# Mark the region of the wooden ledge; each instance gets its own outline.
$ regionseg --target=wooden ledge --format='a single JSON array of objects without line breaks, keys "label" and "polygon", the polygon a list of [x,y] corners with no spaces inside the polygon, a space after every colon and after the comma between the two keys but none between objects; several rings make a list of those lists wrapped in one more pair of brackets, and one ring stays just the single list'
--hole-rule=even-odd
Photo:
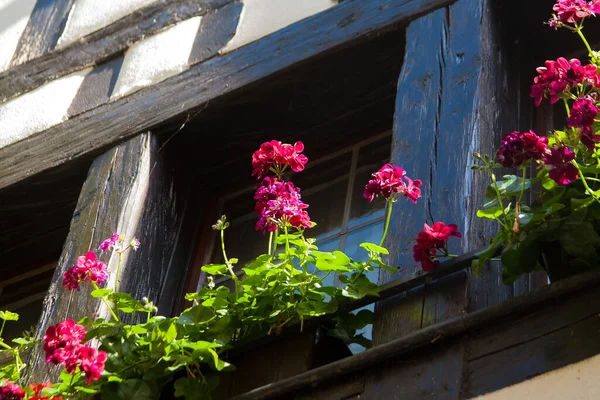
[{"label": "wooden ledge", "polygon": [[381,345],[356,355],[256,389],[241,395],[232,398],[231,400],[266,399],[293,393],[303,389],[309,389],[332,380],[358,371],[367,369],[381,363],[404,355],[417,349],[422,349],[435,343],[478,329],[487,328],[490,324],[501,322],[509,318],[514,319],[524,314],[544,307],[549,301],[562,296],[579,293],[584,289],[600,284],[600,271],[595,270],[566,279],[538,289],[522,296],[511,299],[497,305],[431,326],[406,336]]}]

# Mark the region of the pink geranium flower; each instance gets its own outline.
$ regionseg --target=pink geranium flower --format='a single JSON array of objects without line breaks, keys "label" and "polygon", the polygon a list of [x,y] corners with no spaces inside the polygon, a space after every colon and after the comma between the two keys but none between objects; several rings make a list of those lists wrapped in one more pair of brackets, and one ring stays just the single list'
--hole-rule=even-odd
[{"label": "pink geranium flower", "polygon": [[19,400],[23,399],[26,393],[18,384],[8,381],[5,378],[0,386],[0,400]]},{"label": "pink geranium flower", "polygon": [[105,240],[100,244],[99,249],[103,252],[108,252],[108,251],[113,249],[118,243],[119,242],[121,237],[119,233],[115,233],[111,236],[112,237]]},{"label": "pink geranium flower", "polygon": [[376,172],[372,174],[373,179],[369,180],[363,192],[363,196],[372,202],[376,196],[380,195],[387,199],[396,194],[405,196],[415,204],[421,193],[420,187],[423,183],[419,180],[413,180],[407,177],[405,171],[400,167],[389,164],[385,164]]},{"label": "pink geranium flower", "polygon": [[302,142],[297,142],[293,145],[289,144],[284,144],[279,141],[274,140],[263,143],[257,151],[252,155],[252,164],[253,168],[252,176],[256,175],[258,180],[267,174],[271,167],[277,166],[282,169],[287,165],[295,172],[299,172],[303,170],[308,160],[306,156],[300,153],[304,150],[304,146]]},{"label": "pink geranium flower", "polygon": [[578,172],[576,167],[570,162],[575,159],[575,153],[571,151],[568,147],[563,146],[561,147],[551,149],[551,154],[547,155],[545,161],[547,165],[551,165],[552,167],[549,172],[549,177],[555,181],[558,185],[567,185],[578,178]]},{"label": "pink geranium flower", "polygon": [[548,151],[548,138],[539,136],[531,131],[520,133],[522,132],[515,131],[505,136],[502,140],[502,144],[497,154],[497,159],[500,164],[506,167],[511,168],[519,166],[525,162],[531,160],[542,160]]},{"label": "pink geranium flower", "polygon": [[68,359],[72,358],[76,348],[84,338],[87,332],[83,326],[75,323],[72,319],[68,319],[63,322],[56,325],[48,327],[43,338],[44,343],[43,348],[46,353],[46,364],[52,363],[55,364],[65,363]]},{"label": "pink geranium flower", "polygon": [[540,105],[545,95],[548,96],[551,104],[555,103],[560,99],[562,94],[570,88],[580,84],[585,84],[591,86],[598,87],[600,82],[596,66],[592,64],[582,66],[580,60],[576,59],[567,60],[561,57],[554,61],[547,60],[544,67],[538,67],[537,71],[539,75],[534,78],[534,84],[530,96],[534,99],[536,106]]},{"label": "pink geranium flower", "polygon": [[600,0],[558,0],[553,7],[553,9],[556,14],[550,21],[550,26],[557,27],[559,23],[570,24],[577,24],[583,19],[592,16],[594,16],[600,12]]},{"label": "pink geranium flower", "polygon": [[83,282],[100,284],[108,279],[108,271],[105,263],[96,259],[96,255],[92,252],[87,252],[85,256],[81,256],[77,258],[76,265],[68,269],[63,275],[63,287],[69,290],[80,290],[79,282]]},{"label": "pink geranium flower", "polygon": [[300,189],[295,187],[292,182],[286,182],[276,177],[265,177],[261,185],[257,188],[254,198],[257,202],[255,207],[255,211],[259,218],[256,224],[256,230],[260,230],[264,233],[268,232],[274,232],[280,226],[284,224],[288,224],[296,228],[308,228],[313,227],[306,209],[309,206],[301,201]]},{"label": "pink geranium flower", "polygon": [[419,233],[416,240],[417,244],[413,246],[413,257],[415,261],[421,263],[423,271],[429,271],[435,268],[439,263],[436,257],[442,248],[446,253],[446,243],[452,237],[462,238],[462,236],[458,230],[457,225],[453,224],[446,224],[442,222],[436,222],[431,226],[424,224],[424,230]]}]

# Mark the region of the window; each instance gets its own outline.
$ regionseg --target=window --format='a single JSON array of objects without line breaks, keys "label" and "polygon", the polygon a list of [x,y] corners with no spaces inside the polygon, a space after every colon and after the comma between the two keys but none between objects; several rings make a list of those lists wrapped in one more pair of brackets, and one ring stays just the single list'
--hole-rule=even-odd
[{"label": "window", "polygon": [[[307,236],[317,238],[316,243],[322,251],[342,250],[352,258],[360,261],[367,254],[359,245],[364,242],[379,242],[383,231],[385,215],[385,200],[380,198],[370,204],[363,196],[363,190],[372,173],[389,161],[391,149],[391,132],[388,131],[344,149],[319,160],[310,160],[305,172],[293,175],[294,184],[302,189],[302,200],[309,205],[308,211],[311,218],[317,225],[307,232]],[[226,248],[228,256],[240,259],[235,271],[241,275],[243,265],[258,255],[266,252],[268,239],[260,232],[255,230],[256,216],[254,212],[253,187],[226,196],[220,208],[232,225],[225,233]],[[214,240],[211,246],[211,254],[206,258],[215,263],[222,263],[223,259],[218,238],[214,235]],[[219,285],[231,285],[230,278],[221,277],[214,282]],[[334,276],[330,275],[327,283],[331,285],[340,284]],[[378,281],[377,271],[372,271],[369,277],[374,283]],[[357,352],[365,350],[361,346],[352,345],[350,350]],[[366,337],[371,338],[371,326],[363,332]],[[202,274],[200,280],[201,285],[206,277]],[[367,308],[373,309],[372,305]]]}]

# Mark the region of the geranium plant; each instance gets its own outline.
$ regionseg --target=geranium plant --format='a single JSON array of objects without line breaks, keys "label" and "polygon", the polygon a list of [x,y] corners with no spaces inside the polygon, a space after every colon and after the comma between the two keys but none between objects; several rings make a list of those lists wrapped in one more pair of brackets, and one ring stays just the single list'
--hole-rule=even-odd
[{"label": "geranium plant", "polygon": [[[479,164],[473,168],[490,174],[491,183],[486,192],[486,202],[476,215],[499,222],[500,230],[474,265],[476,268],[499,252],[504,266],[503,278],[506,283],[511,283],[523,274],[544,268],[552,281],[579,271],[599,266],[600,235],[600,156],[598,128],[598,116],[600,104],[600,59],[597,52],[592,50],[582,31],[584,22],[600,12],[600,1],[558,0],[554,6],[554,14],[548,23],[553,29],[569,29],[580,37],[589,53],[589,63],[584,65],[580,60],[560,58],[548,61],[538,69],[530,95],[538,107],[545,99],[551,103],[563,103],[567,114],[564,129],[539,136],[532,131],[510,133],[504,137],[495,158],[474,154]],[[521,173],[497,178],[495,172],[499,167],[516,168]],[[536,171],[528,177],[532,164]]]},{"label": "geranium plant", "polygon": [[[8,343],[0,339],[0,351],[12,353],[15,361],[0,369],[0,399],[103,398],[109,399],[158,398],[163,391],[170,390],[175,396],[190,399],[208,399],[220,372],[232,368],[222,355],[225,350],[265,334],[278,335],[284,328],[296,324],[295,329],[302,331],[305,319],[335,312],[341,303],[379,294],[379,287],[367,278],[367,273],[377,268],[397,272],[382,259],[389,253],[382,245],[387,235],[393,204],[404,196],[415,204],[420,196],[421,181],[408,178],[403,168],[385,164],[365,186],[364,195],[370,202],[379,195],[387,199],[387,216],[381,243],[361,243],[366,253],[366,261],[354,261],[341,251],[323,252],[305,234],[313,225],[299,190],[289,179],[290,173],[301,172],[307,162],[301,141],[293,145],[273,141],[264,143],[252,156],[253,175],[262,180],[255,193],[257,220],[256,229],[264,233],[266,252],[242,267],[243,275],[239,276],[235,269],[238,260],[226,253],[225,234],[230,225],[224,215],[213,227],[220,235],[223,264],[207,264],[201,268],[208,276],[208,284],[197,292],[185,295],[192,305],[178,316],[170,318],[157,315],[157,308],[147,299],[135,299],[127,293],[117,291],[122,255],[141,246],[137,239],[127,240],[117,233],[102,242],[97,250],[78,257],[75,264],[64,273],[62,286],[71,291],[79,291],[82,285],[92,285],[91,296],[101,299],[109,313],[107,318],[84,317],[78,321],[68,319],[48,328],[41,342],[47,365],[62,371],[57,382],[30,383],[24,372],[30,370],[20,357],[28,347],[40,350],[31,334]],[[437,223],[420,234],[414,257],[426,267],[436,265],[438,257],[447,256],[446,243],[451,236],[460,236],[455,226]],[[344,314],[335,319],[329,333],[367,347],[371,346],[368,339],[356,334],[358,328],[369,322],[372,312],[363,309],[359,314]],[[113,285],[106,287],[109,277],[108,269],[102,258],[108,252],[116,252],[118,263]],[[214,285],[214,276],[230,277],[233,288]],[[328,286],[324,282],[330,274],[336,274],[341,286]],[[0,313],[2,323],[19,318],[15,313]]]}]

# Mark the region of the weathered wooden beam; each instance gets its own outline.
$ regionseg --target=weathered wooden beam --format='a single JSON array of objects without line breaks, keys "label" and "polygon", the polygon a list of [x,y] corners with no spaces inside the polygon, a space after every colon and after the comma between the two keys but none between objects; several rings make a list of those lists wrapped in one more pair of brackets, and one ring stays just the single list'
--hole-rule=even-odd
[{"label": "weathered wooden beam", "polygon": [[[59,37],[46,39],[47,44],[37,43],[38,35],[55,35],[55,32],[46,32],[43,28],[41,33],[33,32],[43,26],[47,30],[58,28],[53,24],[61,23],[52,18],[49,27],[40,22],[35,13],[31,23],[37,25],[26,30],[17,50],[13,64],[20,60],[31,60],[14,67],[0,74],[0,102],[1,102],[33,89],[51,80],[102,62],[115,56],[127,49],[132,43],[158,32],[168,26],[189,18],[205,14],[235,0],[159,0],[146,7],[136,11],[104,28],[85,37],[63,48],[48,52],[48,44]],[[57,5],[57,9],[51,12],[64,13],[64,9]],[[40,12],[40,18],[48,17]],[[31,55],[40,55],[32,60]],[[32,49],[32,42],[36,43]]]},{"label": "weathered wooden beam", "polygon": [[[385,365],[386,361],[398,360],[416,352],[427,354],[427,349],[446,344],[453,338],[473,331],[502,325],[510,327],[507,321],[515,321],[529,313],[545,309],[547,313],[551,313],[556,299],[560,299],[564,296],[576,296],[600,285],[600,271],[591,271],[535,290],[522,296],[516,297],[482,310],[443,321],[353,356],[259,388],[233,398],[230,400],[258,400],[276,398],[284,398],[301,394],[303,390],[324,386],[329,382],[354,373],[360,373],[364,377],[369,370]],[[417,398],[437,398],[424,387],[419,387],[418,391],[423,395]],[[399,376],[389,376],[397,389],[401,379],[412,379],[412,375],[403,377]],[[391,393],[380,393],[381,398],[398,398]],[[429,375],[429,379],[435,381],[437,377]],[[495,376],[490,376],[488,382]],[[456,385],[461,382],[452,382]],[[485,341],[483,335],[481,341]]]},{"label": "weathered wooden beam", "polygon": [[[168,315],[181,294],[180,289],[187,266],[178,255],[176,250],[187,202],[188,187],[174,176],[169,162],[159,150],[159,146],[152,133],[147,133],[138,136],[98,157],[91,166],[88,178],[83,186],[60,259],[44,302],[44,308],[37,327],[38,337],[43,336],[46,328],[67,318],[78,319],[86,315],[106,315],[98,299],[91,298],[89,285],[82,285],[82,292],[69,292],[62,287],[62,274],[74,264],[77,257],[90,250],[95,250],[101,241],[116,232],[123,233],[128,240],[135,236],[141,240],[143,246],[136,252],[129,252],[122,262],[119,289],[130,293],[137,298],[147,297],[157,304],[162,315]],[[44,362],[43,351],[39,348],[32,360],[34,379],[40,382],[50,372]],[[105,255],[110,272],[109,286],[114,287],[117,258],[113,255],[109,261]]]},{"label": "weathered wooden beam", "polygon": [[[26,27],[21,36],[11,62],[11,67],[27,62],[43,55],[54,49],[63,30],[70,12],[75,0],[38,0],[35,5]],[[6,96],[10,97],[9,92],[5,93],[0,89],[3,97]]]},{"label": "weathered wooden beam", "polygon": [[181,74],[119,100],[84,113],[59,125],[15,143],[0,150],[0,189],[32,175],[119,142],[155,125],[194,110],[211,100],[339,46],[348,45],[354,40],[409,21],[435,9],[454,2],[452,0],[359,0],[346,2],[225,55],[211,59],[193,67]]},{"label": "weathered wooden beam", "polygon": [[[392,156],[393,163],[402,166],[411,178],[424,180],[423,195],[416,205],[406,201],[397,203],[392,218],[388,239],[392,265],[402,266],[400,274],[414,275],[412,247],[425,222],[440,221],[457,224],[463,238],[450,240],[450,252],[459,254],[485,246],[494,233],[494,226],[475,217],[476,211],[482,202],[487,184],[486,177],[471,170],[472,156],[475,151],[491,154],[495,143],[502,133],[500,128],[501,103],[511,95],[502,86],[506,67],[490,1],[460,0],[446,8],[438,10],[412,22],[407,31],[407,46],[405,60],[398,84]],[[510,297],[511,289],[501,283],[499,265],[484,269],[484,284],[479,277],[471,280],[467,272],[452,275],[431,285],[382,304],[377,309],[373,335],[375,344],[384,343],[392,339],[466,312],[473,302],[469,301],[474,286],[479,287],[479,301],[492,297],[496,301]],[[381,283],[397,278],[384,273],[380,278]]]}]

